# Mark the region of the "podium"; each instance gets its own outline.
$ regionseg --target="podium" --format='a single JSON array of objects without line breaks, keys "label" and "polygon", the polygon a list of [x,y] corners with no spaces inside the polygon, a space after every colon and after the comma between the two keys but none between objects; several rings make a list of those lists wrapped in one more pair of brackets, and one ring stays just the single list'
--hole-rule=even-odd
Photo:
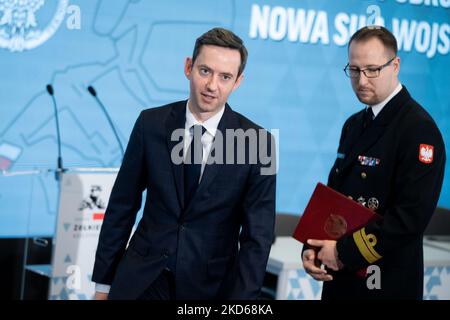
[{"label": "podium", "polygon": [[[23,299],[27,278],[26,273],[30,272],[48,278],[49,282],[48,299],[53,300],[82,300],[91,299],[95,292],[95,285],[91,279],[98,239],[106,208],[113,185],[119,168],[72,168],[59,173],[60,179],[56,182],[59,186],[55,233],[51,241],[51,260],[49,264],[32,264],[28,259],[28,253],[30,244],[28,237],[25,242],[21,294]],[[14,177],[29,177],[32,182],[35,176],[56,172],[52,170],[31,170],[29,171],[3,172],[3,176]],[[33,243],[43,246],[49,246],[47,238],[33,238]],[[29,209],[26,225],[34,218]]]},{"label": "podium", "polygon": [[92,299],[95,292],[95,285],[91,280],[92,272],[99,235],[109,197],[118,171],[116,168],[79,168],[64,172],[61,176],[58,214],[51,267],[51,278],[49,294],[49,300],[81,300]]}]

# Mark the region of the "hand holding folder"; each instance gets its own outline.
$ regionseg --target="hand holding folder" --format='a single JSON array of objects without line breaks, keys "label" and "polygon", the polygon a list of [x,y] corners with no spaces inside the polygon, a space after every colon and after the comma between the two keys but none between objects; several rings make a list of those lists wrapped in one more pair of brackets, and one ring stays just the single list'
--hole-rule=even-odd
[{"label": "hand holding folder", "polygon": [[336,240],[346,234],[350,234],[359,229],[371,221],[380,218],[380,215],[334,190],[320,183],[318,183],[302,216],[294,232],[293,237],[305,244],[308,239],[329,240]]}]

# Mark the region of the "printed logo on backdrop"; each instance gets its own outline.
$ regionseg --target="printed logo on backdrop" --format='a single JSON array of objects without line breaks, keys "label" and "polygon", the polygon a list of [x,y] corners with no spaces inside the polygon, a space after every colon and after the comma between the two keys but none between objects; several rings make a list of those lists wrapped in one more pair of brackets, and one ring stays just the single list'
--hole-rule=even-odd
[{"label": "printed logo on backdrop", "polygon": [[[80,10],[78,6],[69,5],[69,0],[48,1],[42,0],[0,0],[0,48],[7,49],[12,52],[20,52],[33,49],[44,43],[53,36],[60,27],[65,17],[66,13],[71,14],[67,21],[67,28],[72,29],[80,29]],[[44,18],[50,16],[50,19]]]},{"label": "printed logo on backdrop", "polygon": [[102,191],[102,187],[98,185],[92,185],[91,187],[90,196],[85,199],[84,199],[80,205],[79,210],[81,211],[87,208],[90,209],[105,209],[105,204],[103,200],[102,200],[100,196]]},{"label": "printed logo on backdrop", "polygon": [[[294,43],[346,46],[352,34],[364,26],[379,25],[384,26],[391,30],[397,40],[399,51],[409,52],[414,51],[425,56],[430,59],[437,55],[447,55],[450,51],[450,25],[447,20],[437,21],[433,19],[419,20],[414,18],[400,15],[392,16],[390,20],[383,16],[379,5],[369,5],[364,12],[345,12],[331,13],[326,10],[315,10],[311,8],[291,7],[263,5],[255,2],[251,7],[249,26],[249,39],[271,40],[276,42],[287,41]],[[431,1],[415,0],[396,0],[398,6],[420,6],[433,7],[439,10],[450,10],[450,0]]]},{"label": "printed logo on backdrop", "polygon": [[106,205],[103,199],[102,194],[103,188],[99,185],[91,185],[90,191],[89,195],[85,197],[78,207],[78,211],[82,214],[75,218],[75,222],[73,226],[74,238],[80,237],[81,235],[86,236],[90,234],[97,236],[102,224],[105,213],[104,212]]}]

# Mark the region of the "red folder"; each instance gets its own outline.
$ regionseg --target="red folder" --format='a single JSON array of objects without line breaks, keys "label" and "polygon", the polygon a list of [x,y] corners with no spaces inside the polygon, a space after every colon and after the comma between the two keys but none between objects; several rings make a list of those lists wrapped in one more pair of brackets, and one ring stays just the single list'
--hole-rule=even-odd
[{"label": "red folder", "polygon": [[377,213],[369,209],[321,183],[318,183],[302,216],[294,232],[293,237],[305,244],[308,239],[329,240],[334,240],[338,239],[344,235],[352,233],[365,225],[370,221],[381,218]]}]

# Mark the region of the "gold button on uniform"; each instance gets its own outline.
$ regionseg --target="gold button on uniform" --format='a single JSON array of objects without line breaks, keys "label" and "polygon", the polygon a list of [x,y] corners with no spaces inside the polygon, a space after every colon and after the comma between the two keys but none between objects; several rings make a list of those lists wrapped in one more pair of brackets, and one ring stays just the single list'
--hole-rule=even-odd
[{"label": "gold button on uniform", "polygon": [[361,178],[364,179],[368,178],[367,177],[367,174],[364,172],[361,173]]}]

